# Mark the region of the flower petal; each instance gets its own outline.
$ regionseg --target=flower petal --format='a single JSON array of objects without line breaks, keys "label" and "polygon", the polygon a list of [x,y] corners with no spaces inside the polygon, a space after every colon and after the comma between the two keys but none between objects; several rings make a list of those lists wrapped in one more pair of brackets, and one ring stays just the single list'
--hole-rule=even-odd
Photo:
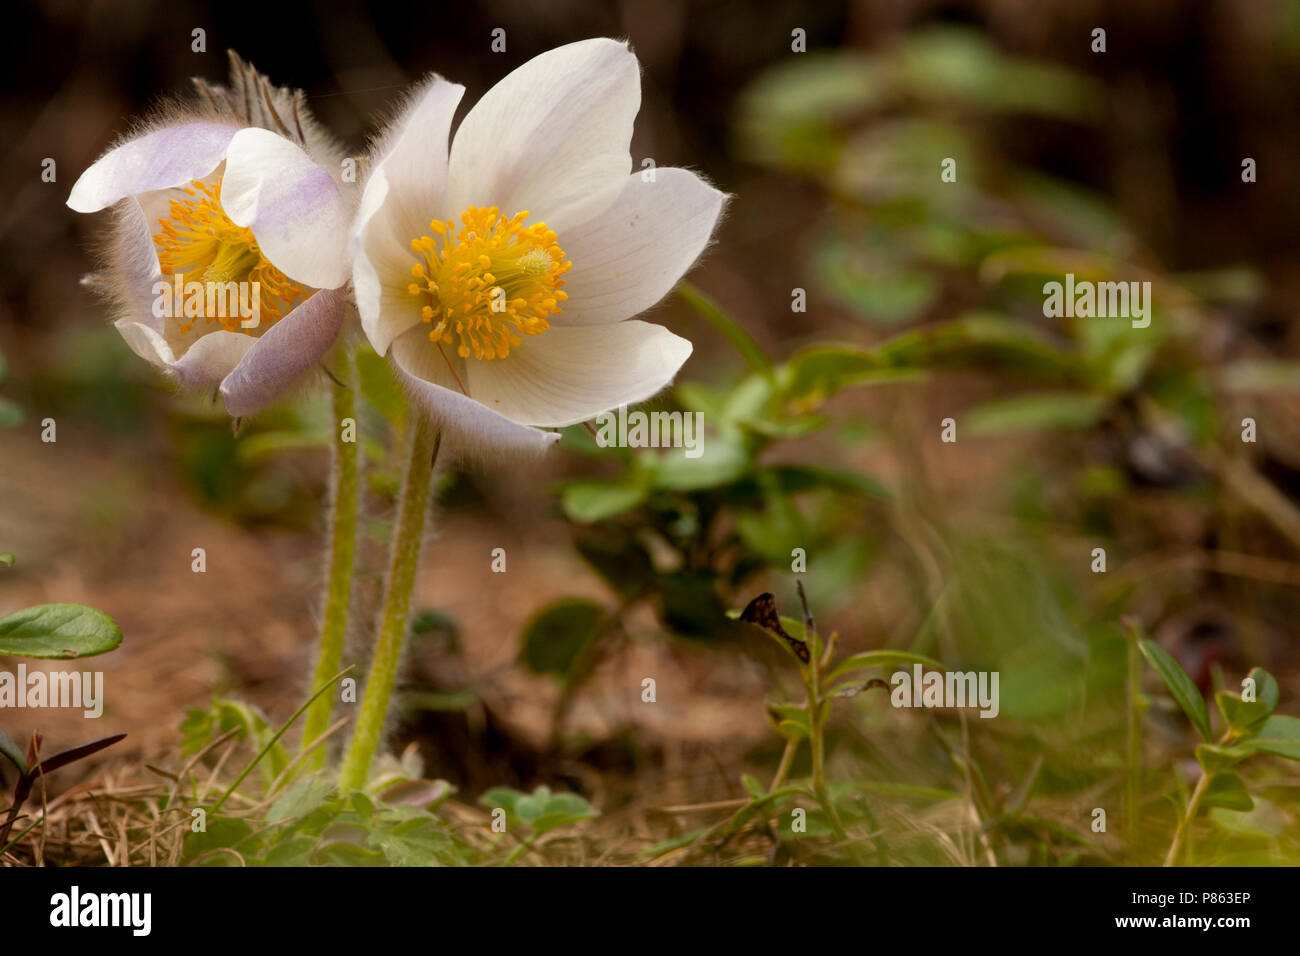
[{"label": "flower petal", "polygon": [[604,213],[558,238],[573,266],[564,279],[568,298],[561,313],[553,318],[553,325],[587,325],[619,321],[649,309],[671,290],[704,250],[720,214],[725,196],[691,172],[675,168],[659,168],[652,182],[643,181],[640,172],[625,178],[622,194]]},{"label": "flower petal", "polygon": [[223,210],[235,224],[251,229],[263,254],[278,269],[297,282],[319,289],[335,289],[346,283],[348,272],[346,249],[350,219],[348,206],[330,173],[313,162],[302,149],[288,139],[266,129],[250,128],[239,131],[229,143],[220,199]]},{"label": "flower petal", "polygon": [[465,88],[433,75],[392,126],[376,154],[380,156],[366,182],[354,230],[356,249],[353,264],[354,287],[362,325],[373,347],[382,355],[396,336],[420,321],[419,306],[406,291],[414,258],[409,241],[429,232],[429,221],[449,214],[444,204],[447,173],[448,138],[451,121]]},{"label": "flower petal", "polygon": [[669,383],[692,352],[692,344],[659,325],[634,320],[589,327],[553,327],[538,336],[527,338],[504,359],[468,362],[468,389],[472,397],[508,418],[531,425],[558,427],[584,422],[605,411],[647,400]]},{"label": "flower petal", "polygon": [[68,206],[78,212],[88,213],[101,210],[123,198],[143,192],[181,186],[207,175],[221,163],[229,143],[238,131],[236,126],[211,122],[195,122],[165,128],[134,138],[111,150],[89,167],[75,183],[67,201]]},{"label": "flower petal", "polygon": [[130,319],[120,319],[115,323],[115,327],[135,354],[161,370],[169,370],[175,362],[173,350],[160,333],[147,325]]},{"label": "flower petal", "polygon": [[542,431],[519,424],[461,393],[442,356],[429,341],[426,330],[422,327],[408,331],[393,341],[392,358],[395,372],[419,406],[436,421],[447,439],[462,453],[476,454],[484,452],[518,454],[538,454],[560,438],[559,433]]},{"label": "flower petal", "polygon": [[345,295],[341,290],[321,290],[311,296],[278,321],[254,342],[231,373],[222,380],[220,391],[229,414],[236,417],[246,417],[260,410],[279,398],[288,387],[317,364],[336,341],[343,322]]},{"label": "flower petal", "polygon": [[459,126],[451,147],[448,197],[453,216],[471,206],[498,206],[506,217],[525,210],[532,212],[531,222],[544,221],[562,236],[564,229],[597,214],[610,203],[631,167],[629,149],[635,116],[640,106],[639,66],[626,44],[600,37],[562,46],[533,58],[502,79],[480,99]]},{"label": "flower petal", "polygon": [[234,370],[248,352],[258,340],[246,334],[224,330],[207,333],[196,339],[178,360],[171,365],[172,371],[184,387],[199,387],[217,384]]},{"label": "flower petal", "polygon": [[110,273],[115,279],[117,292],[130,320],[141,322],[159,333],[164,332],[164,319],[153,314],[155,299],[154,290],[158,282],[164,281],[150,229],[148,215],[138,197],[122,203],[115,209],[116,225],[111,251],[112,263]]}]

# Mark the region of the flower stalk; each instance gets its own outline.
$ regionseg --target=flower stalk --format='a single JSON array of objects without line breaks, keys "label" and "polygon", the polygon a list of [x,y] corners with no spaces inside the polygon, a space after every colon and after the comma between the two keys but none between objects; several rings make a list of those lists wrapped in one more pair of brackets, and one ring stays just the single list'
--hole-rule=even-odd
[{"label": "flower stalk", "polygon": [[[319,686],[340,669],[349,618],[357,534],[359,489],[358,448],[356,440],[356,410],[354,365],[350,355],[343,355],[336,364],[332,389],[332,424],[330,490],[329,566],[327,571],[325,604],[312,686]],[[314,699],[305,717],[301,746],[307,747],[328,729],[335,696],[327,694]],[[310,769],[320,770],[325,764],[326,748],[320,747],[309,759]],[[351,429],[344,428],[348,419],[353,423]]]},{"label": "flower stalk", "polygon": [[344,793],[362,789],[368,777],[369,768],[380,741],[401,657],[423,537],[429,490],[441,436],[431,421],[415,412],[412,416],[409,457],[403,483],[375,649],[357,724],[340,772],[339,788]]}]

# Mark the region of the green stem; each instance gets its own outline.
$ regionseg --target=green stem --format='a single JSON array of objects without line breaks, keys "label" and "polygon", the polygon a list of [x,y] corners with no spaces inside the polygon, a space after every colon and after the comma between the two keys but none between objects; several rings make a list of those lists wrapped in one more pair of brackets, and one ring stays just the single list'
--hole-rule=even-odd
[{"label": "green stem", "polygon": [[[332,388],[332,422],[330,508],[330,555],[326,586],[326,598],[312,687],[318,686],[340,669],[345,641],[351,597],[357,532],[359,491],[356,431],[356,409],[352,360],[346,356],[338,363],[344,374]],[[317,739],[328,727],[335,698],[332,694],[317,698],[309,709],[304,722],[302,743],[304,747]],[[327,749],[321,746],[310,759],[309,766],[316,771],[323,768]],[[343,421],[351,418],[350,441],[345,441]]]},{"label": "green stem", "polygon": [[340,773],[339,788],[344,794],[364,788],[372,759],[380,741],[400,661],[421,548],[431,479],[440,439],[432,423],[414,417],[411,423],[410,454],[403,484],[375,650],[355,731]]},{"label": "green stem", "polygon": [[1130,853],[1134,852],[1137,835],[1139,807],[1140,739],[1140,669],[1138,635],[1136,629],[1130,629],[1127,638],[1127,668],[1128,672],[1127,701],[1127,741],[1126,774],[1125,825],[1126,840]]},{"label": "green stem", "polygon": [[1164,861],[1164,867],[1173,867],[1177,862],[1184,843],[1199,809],[1210,779],[1210,774],[1204,770],[1192,794],[1184,815],[1178,824],[1173,842]]}]

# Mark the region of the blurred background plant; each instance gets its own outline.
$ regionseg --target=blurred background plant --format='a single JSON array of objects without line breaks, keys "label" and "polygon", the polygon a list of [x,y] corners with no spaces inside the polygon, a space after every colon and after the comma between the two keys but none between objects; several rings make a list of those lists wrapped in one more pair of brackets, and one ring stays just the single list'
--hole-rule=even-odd
[{"label": "blurred background plant", "polygon": [[[629,35],[646,71],[633,157],[696,166],[736,196],[715,248],[659,316],[697,346],[677,384],[648,407],[704,413],[704,450],[602,448],[578,426],[544,462],[508,472],[452,467],[438,479],[442,520],[423,569],[396,742],[458,791],[421,805],[419,813],[474,821],[479,795],[506,793],[517,821],[569,791],[601,812],[527,844],[518,860],[1047,864],[1160,863],[1177,831],[1190,833],[1183,858],[1208,864],[1300,861],[1300,773],[1274,748],[1234,769],[1250,799],[1209,800],[1183,825],[1201,768],[1184,699],[1140,661],[1125,615],[1186,674],[1200,700],[1231,692],[1258,666],[1277,680],[1276,716],[1300,715],[1300,658],[1292,631],[1300,600],[1300,336],[1295,319],[1300,127],[1292,99],[1300,69],[1300,5],[1293,1],[773,3],[757,18],[743,3],[522,4],[502,0],[416,30],[429,11],[304,10],[294,33],[314,40],[290,52],[244,29],[235,7],[130,5],[125,12],[44,2],[12,33],[79,50],[57,65],[15,48],[5,103],[13,202],[5,229],[0,350],[8,357],[0,432],[0,545],[26,559],[0,583],[0,612],[45,600],[82,600],[109,611],[133,637],[114,657],[119,690],[109,695],[137,759],[161,760],[183,711],[232,694],[267,713],[248,746],[302,701],[328,409],[302,400],[283,404],[236,435],[208,403],[171,396],[99,319],[71,279],[88,269],[61,204],[73,176],[155,92],[221,73],[225,45],[310,94],[314,111],[359,149],[373,111],[430,68],[480,90],[537,51],[586,35]],[[767,589],[790,614],[796,579],[844,657],[871,651],[931,656],[950,669],[1000,672],[1000,716],[895,709],[871,691],[836,701],[819,730],[830,816],[787,782],[814,779],[810,746],[789,747],[808,676],[780,646],[725,615]],[[372,607],[397,483],[404,410],[382,360],[359,356],[365,501],[360,603]],[[1042,285],[1070,271],[1080,279],[1152,282],[1153,322],[1044,317]],[[293,860],[353,853],[321,833],[372,818],[374,807],[332,805],[330,820],[294,833]],[[429,836],[443,862],[479,860],[451,837]],[[58,156],[59,186],[39,182],[40,157]],[[58,450],[41,444],[37,424],[59,419]],[[211,563],[197,585],[188,555],[201,544]],[[489,54],[490,30],[505,25],[509,52]],[[207,56],[190,52],[194,26],[208,29]],[[807,832],[791,830],[793,806],[809,810]],[[808,53],[792,52],[794,29],[806,31]]]}]

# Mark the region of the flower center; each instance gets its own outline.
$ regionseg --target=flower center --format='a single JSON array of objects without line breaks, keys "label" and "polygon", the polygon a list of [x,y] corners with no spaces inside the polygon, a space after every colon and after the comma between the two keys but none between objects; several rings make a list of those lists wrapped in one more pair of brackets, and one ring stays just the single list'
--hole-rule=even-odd
[{"label": "flower center", "polygon": [[[170,276],[180,276],[182,281],[209,283],[256,283],[258,287],[259,328],[265,328],[281,318],[306,296],[306,290],[288,278],[263,256],[250,229],[238,226],[227,217],[219,202],[221,179],[213,185],[194,180],[184,191],[189,199],[171,200],[168,218],[158,220],[162,232],[153,236],[162,272]],[[206,322],[218,321],[226,330],[254,333],[241,325],[242,317],[237,313],[230,315],[203,315]],[[182,323],[181,332],[188,333],[193,323]]]},{"label": "flower center", "polygon": [[545,223],[523,226],[530,212],[523,211],[506,220],[497,207],[471,207],[461,214],[462,227],[457,233],[451,220],[430,222],[433,235],[413,239],[410,246],[421,260],[411,267],[412,281],[407,290],[422,300],[422,319],[431,325],[429,340],[441,344],[457,343],[457,355],[488,360],[507,357],[511,348],[521,345],[521,335],[538,335],[550,327],[546,317],[558,313],[565,298],[563,274],[572,266]]}]

